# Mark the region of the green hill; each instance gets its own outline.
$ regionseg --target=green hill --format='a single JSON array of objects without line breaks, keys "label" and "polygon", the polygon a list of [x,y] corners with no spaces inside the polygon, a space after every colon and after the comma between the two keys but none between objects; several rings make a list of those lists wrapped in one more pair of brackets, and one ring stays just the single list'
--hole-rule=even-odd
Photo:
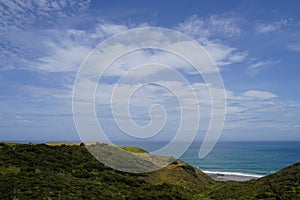
[{"label": "green hill", "polygon": [[[300,175],[300,165],[299,163],[286,168],[276,173],[260,179],[245,182],[221,181],[215,181],[199,170],[180,160],[176,160],[164,168],[153,172],[139,174],[122,172],[114,170],[102,164],[89,153],[84,146],[76,144],[53,144],[49,145],[43,144],[26,144],[0,143],[0,199],[119,199],[299,199],[300,189],[299,185]],[[124,155],[130,159],[142,159],[147,161],[149,165],[155,165],[168,158],[153,156],[141,149],[132,147],[119,147],[111,145],[99,144],[97,145],[102,148],[108,148],[100,155],[105,155],[112,152],[118,153],[120,148],[125,150],[129,153]],[[95,143],[93,148],[98,147]]]},{"label": "green hill", "polygon": [[296,163],[279,171],[278,172],[262,178],[245,182],[239,182],[229,181],[224,184],[220,185],[220,187],[210,191],[209,197],[213,199],[271,199],[282,200],[286,199],[288,200],[295,199],[300,199],[300,163]]}]

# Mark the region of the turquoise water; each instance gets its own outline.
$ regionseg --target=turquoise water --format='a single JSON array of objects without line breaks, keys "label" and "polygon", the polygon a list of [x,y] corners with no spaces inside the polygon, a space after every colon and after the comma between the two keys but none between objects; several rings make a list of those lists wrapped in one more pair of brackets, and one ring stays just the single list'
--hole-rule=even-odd
[{"label": "turquoise water", "polygon": [[201,160],[197,158],[200,145],[199,143],[193,144],[183,156],[181,156],[181,159],[204,171],[223,172],[230,172],[248,174],[263,176],[277,171],[287,166],[300,161],[300,141],[296,142],[219,142],[207,157]]},{"label": "turquoise water", "polygon": [[[201,143],[193,143],[190,147],[180,158],[182,160],[206,172],[218,172],[227,174],[246,175],[263,176],[277,171],[287,166],[300,161],[300,141],[295,142],[218,142],[215,147],[210,153],[210,154],[203,159],[198,159],[198,154]],[[135,143],[130,145],[139,146],[149,151],[154,150],[165,145],[164,143],[159,143],[153,142],[151,143]]]}]

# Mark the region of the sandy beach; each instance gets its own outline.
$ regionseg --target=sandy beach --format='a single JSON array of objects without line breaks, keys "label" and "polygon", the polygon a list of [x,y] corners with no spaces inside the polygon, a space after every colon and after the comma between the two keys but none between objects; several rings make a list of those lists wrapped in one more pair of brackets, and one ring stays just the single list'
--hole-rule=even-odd
[{"label": "sandy beach", "polygon": [[241,174],[237,173],[223,172],[217,172],[203,171],[212,178],[216,180],[223,181],[229,181],[227,180],[236,181],[247,181],[249,180],[261,178],[262,176],[253,175]]}]

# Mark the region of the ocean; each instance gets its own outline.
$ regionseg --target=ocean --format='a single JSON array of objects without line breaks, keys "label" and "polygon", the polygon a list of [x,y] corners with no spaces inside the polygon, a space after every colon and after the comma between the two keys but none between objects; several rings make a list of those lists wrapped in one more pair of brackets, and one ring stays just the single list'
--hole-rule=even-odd
[{"label": "ocean", "polygon": [[[198,153],[201,146],[201,142],[193,143],[188,150],[179,158],[182,160],[207,173],[218,173],[228,175],[260,177],[273,173],[287,166],[300,161],[300,141],[266,141],[244,142],[238,141],[240,142],[218,142],[212,151],[203,159],[198,159]],[[141,147],[148,151],[151,151],[165,144],[162,143],[152,142],[147,144],[137,143],[129,144]]]},{"label": "ocean", "polygon": [[192,144],[188,150],[180,159],[200,169],[205,172],[221,172],[222,174],[245,175],[257,176],[258,177],[267,175],[275,172],[287,166],[300,161],[300,141],[292,141],[286,142],[272,141],[264,142],[218,142],[215,147],[205,159],[198,159],[198,153],[201,143]]}]

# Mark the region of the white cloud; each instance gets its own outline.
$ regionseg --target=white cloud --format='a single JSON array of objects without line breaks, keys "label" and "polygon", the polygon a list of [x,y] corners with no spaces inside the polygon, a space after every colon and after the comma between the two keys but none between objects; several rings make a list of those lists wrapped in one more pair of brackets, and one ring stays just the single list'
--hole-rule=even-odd
[{"label": "white cloud", "polygon": [[241,33],[242,32],[238,25],[238,18],[233,16],[224,16],[212,15],[207,18],[198,17],[196,14],[188,19],[184,22],[178,24],[177,29],[189,35],[193,36],[209,38],[212,37],[223,37],[227,38],[238,37]]},{"label": "white cloud", "polygon": [[270,99],[278,97],[274,94],[274,93],[266,91],[265,91],[250,90],[245,92],[242,95],[246,97],[254,98],[265,99]]},{"label": "white cloud", "polygon": [[[17,68],[17,67],[25,69],[27,68],[31,70],[37,69],[49,72],[64,72],[77,71],[81,63],[91,48],[95,46],[98,42],[103,40],[112,35],[135,27],[143,27],[148,24],[139,24],[128,26],[120,24],[116,24],[104,21],[100,21],[93,30],[69,29],[56,30],[52,29],[48,29],[43,31],[39,31],[38,35],[38,39],[34,46],[30,43],[36,38],[37,33],[33,32],[27,32],[28,37],[22,41],[14,41],[17,52],[7,48],[2,50],[2,56],[20,58],[18,59],[6,59],[5,69]],[[217,40],[210,40],[206,38],[198,38],[194,35],[191,35],[198,40],[212,58],[218,67],[229,65],[234,63],[243,62],[248,56],[248,52],[240,52],[235,48],[228,46]],[[147,60],[150,62],[163,63],[172,67],[184,69],[188,73],[194,73],[184,60],[176,58],[168,53],[161,53],[154,55],[139,51],[139,55],[127,58],[126,62],[112,70],[108,71],[112,75],[120,75],[127,71],[129,66],[141,64]],[[228,22],[222,21],[221,17],[211,16],[209,20],[211,26],[222,27],[231,30],[229,27],[232,22]],[[177,49],[182,49],[186,48],[186,52],[190,52],[190,57],[198,58],[200,56],[186,47],[189,45],[183,43],[169,44],[170,48]],[[211,72],[212,68],[204,63],[200,63],[204,66],[202,73]],[[158,34],[157,39],[158,44],[164,42]],[[23,50],[24,45],[33,48],[30,53],[28,49]],[[11,38],[5,39],[11,44]],[[184,22],[179,26],[183,29]]]},{"label": "white cloud", "polygon": [[[182,82],[174,81],[166,81],[162,80],[156,82],[158,85],[146,84],[141,84],[140,82],[128,84],[100,84],[97,91],[96,106],[100,118],[105,121],[119,118],[123,120],[129,117],[144,123],[149,121],[149,110],[152,105],[159,104],[167,111],[167,122],[172,125],[168,127],[171,132],[175,133],[180,121],[184,119],[185,123],[194,122],[198,117],[194,115],[198,108],[201,114],[199,120],[201,121],[199,129],[204,130],[208,127],[211,115],[211,99],[210,94],[207,89],[209,86],[203,83],[197,83],[190,85],[188,85]],[[107,111],[111,109],[111,103],[115,110],[121,110],[127,107],[131,108],[131,116],[123,112],[119,113],[117,112],[115,116],[110,115]],[[216,101],[215,106],[216,117],[222,117],[221,113],[216,112],[219,108],[221,102]],[[217,93],[220,89],[210,87],[211,92]],[[113,90],[116,86],[119,88],[115,91]],[[110,101],[112,97],[114,101]],[[116,92],[113,96],[113,91]],[[189,129],[189,126],[184,128]],[[184,117],[182,114],[184,112]]]},{"label": "white cloud", "polygon": [[92,35],[92,37],[99,38],[104,38],[108,36],[128,30],[128,27],[124,25],[115,24],[104,22],[99,24],[96,27],[96,31],[95,35]]},{"label": "white cloud", "polygon": [[216,32],[219,34],[225,34],[225,37],[238,37],[241,33],[242,32],[238,25],[237,26],[238,20],[238,19],[239,18],[231,16],[229,17],[224,16],[226,17],[214,15],[210,17],[210,21],[212,26],[214,30],[212,30]]},{"label": "white cloud", "polygon": [[27,28],[34,24],[38,21],[40,22],[47,23],[51,21],[62,19],[69,17],[76,16],[83,12],[89,7],[90,1],[88,0],[81,0],[77,1],[73,0],[64,0],[54,1],[50,0],[38,1],[32,1],[28,0],[26,1],[11,0],[7,1],[0,1],[0,30],[17,29],[22,29]]},{"label": "white cloud", "polygon": [[[159,76],[158,72],[166,71],[171,70],[168,68],[176,69],[180,69],[184,71],[188,74],[192,74],[196,73],[196,72],[192,65],[182,58],[172,53],[158,50],[149,51],[145,50],[139,50],[123,56],[115,61],[106,71],[105,76],[120,76],[130,72],[129,76],[133,78],[139,79],[143,79],[149,76]],[[200,57],[203,62],[198,64],[201,65],[201,73],[207,73],[216,72],[216,68],[212,66],[212,64],[207,58],[206,54],[200,54],[196,51],[189,51],[189,44],[184,42],[180,42],[168,45],[167,44],[166,48],[170,47],[171,48],[181,50],[179,51],[186,50],[189,54],[190,58],[193,58],[199,60]],[[143,71],[139,70],[139,73],[131,73],[131,70],[138,66],[143,67]],[[96,60],[93,62],[101,62]],[[115,52],[117,50],[110,50]],[[133,74],[136,77],[132,77]],[[165,65],[165,67],[162,66]],[[168,74],[171,75],[171,73]]]},{"label": "white cloud", "polygon": [[225,45],[220,42],[216,41],[203,40],[200,42],[211,57],[218,67],[220,67],[220,69],[225,66],[245,61],[248,56],[248,53],[244,51],[240,52],[235,48]]},{"label": "white cloud", "polygon": [[[64,24],[68,17],[79,17],[89,6],[90,0],[82,0],[76,1],[70,0],[50,1],[52,0],[38,1],[22,1],[12,0],[10,1],[0,1],[0,33],[1,37],[0,46],[1,70],[19,69],[28,70],[41,70],[53,72],[54,71],[69,71],[74,68],[78,67],[79,60],[84,58],[90,45],[93,45],[90,39],[86,40],[86,31],[71,29],[70,30],[53,28],[54,23],[56,28],[62,21]],[[33,27],[38,24],[39,29]],[[80,39],[80,33],[82,37]]]},{"label": "white cloud", "polygon": [[[72,29],[47,29],[36,31],[19,31],[17,30],[8,32],[3,35],[2,45],[0,45],[0,57],[3,57],[4,62],[2,62],[3,67],[2,70],[17,68],[21,68],[27,70],[40,70],[48,72],[76,72],[79,68],[80,65],[88,54],[96,45],[112,35],[129,29],[129,26],[115,24],[103,21],[95,25],[94,30],[87,30],[71,28]],[[136,27],[142,27],[147,24],[136,24]],[[22,33],[22,37],[18,36]]]},{"label": "white cloud", "polygon": [[298,44],[292,44],[288,45],[288,49],[289,49],[296,52],[300,52],[300,43],[296,43]]},{"label": "white cloud", "polygon": [[49,72],[70,72],[77,71],[79,68],[82,62],[91,49],[88,48],[71,42],[68,44],[63,45],[65,46],[59,46],[59,44],[49,43],[48,45],[51,47],[47,53],[51,55],[40,57],[37,62],[33,64],[34,67],[40,70],[46,71]]},{"label": "white cloud", "polygon": [[281,61],[277,60],[270,60],[262,61],[258,61],[255,59],[252,64],[251,63],[247,70],[247,74],[250,76],[254,76],[260,71],[267,67],[269,67],[275,65]]},{"label": "white cloud", "polygon": [[218,67],[220,67],[244,61],[248,56],[248,52],[244,51],[240,51],[233,47],[227,45],[217,39],[212,38],[230,38],[237,37],[241,34],[241,30],[237,24],[237,18],[231,17],[213,15],[208,18],[202,18],[195,16],[193,16],[184,22],[183,23],[179,23],[176,29],[186,34],[194,39],[200,43],[205,49],[212,58]]},{"label": "white cloud", "polygon": [[[140,48],[140,46],[153,46],[152,42],[163,49],[168,49],[176,53],[181,52],[185,52],[185,58],[176,55],[171,52],[152,50],[138,50],[125,55],[114,61],[106,72],[106,76],[120,76],[130,71],[133,67],[145,64],[146,63],[155,63],[167,65],[174,68],[183,70],[190,75],[196,72],[189,63],[183,59],[197,60],[197,65],[201,66],[201,73],[206,73],[217,72],[218,70],[207,56],[205,51],[194,50],[190,48],[196,46],[193,42],[182,40],[184,41],[169,41],[169,38],[164,38],[167,36],[157,33],[153,33],[150,38],[156,38],[151,41],[145,41],[145,36],[141,37],[131,36],[134,38],[126,38],[122,43],[108,46],[105,50],[101,49],[100,54],[104,53],[106,58],[110,57],[110,54],[118,55],[117,52],[123,53],[131,49]],[[58,37],[57,42],[53,44],[51,41],[47,43],[49,47],[49,55],[40,58],[38,63],[39,69],[47,71],[69,71],[78,69],[79,64],[71,68],[71,64],[77,64],[82,58],[79,54],[86,56],[82,54],[88,50],[86,43],[91,43],[86,41],[83,39],[79,40],[76,38],[91,38],[90,36],[100,35],[103,39],[103,31],[98,31],[95,33],[87,33],[77,30],[72,29],[67,31],[68,34],[61,34],[65,37]],[[246,54],[242,53],[233,53],[234,48],[228,48],[219,43],[214,43],[207,41],[205,48],[212,52],[215,58],[216,64],[227,65],[233,62],[240,62],[245,58]],[[99,60],[99,56],[95,55],[88,62],[90,66],[99,67],[103,60]],[[159,71],[158,68],[151,68],[138,76],[139,78],[143,78],[148,75],[152,75]],[[72,61],[70,55],[75,52],[74,61]],[[125,30],[124,26],[120,26],[117,30]],[[91,40],[97,41],[93,36]],[[107,25],[101,24],[101,28]],[[66,55],[66,61],[62,60]],[[108,28],[113,25],[107,24]],[[112,34],[110,30],[107,34]],[[43,64],[39,62],[43,60]],[[61,65],[56,67],[53,65]]]},{"label": "white cloud", "polygon": [[280,101],[276,94],[268,91],[250,90],[241,94],[230,92],[230,97],[227,101],[227,120],[225,124],[225,129],[234,130],[267,130],[271,131],[276,130],[281,130],[294,129],[300,121],[296,116],[300,113],[300,105],[295,103],[291,103]]},{"label": "white cloud", "polygon": [[[123,84],[119,85],[121,94],[115,96],[125,97],[132,93],[132,90],[138,89],[130,101],[126,98],[117,98],[116,105],[120,107],[129,106],[133,108],[131,113],[134,120],[138,120],[144,124],[149,122],[148,116],[149,108],[154,104],[161,104],[168,113],[167,118],[167,122],[172,124],[171,129],[177,128],[178,120],[180,120],[180,109],[191,110],[200,109],[200,125],[199,130],[206,130],[208,126],[211,116],[211,98],[207,88],[209,85],[202,83],[196,83],[192,84],[193,91],[183,83],[175,81],[162,81],[157,83],[167,85],[177,91],[177,96],[166,90],[161,89],[160,86],[149,85],[145,87],[141,83],[131,84]],[[225,129],[235,130],[246,129],[257,129],[266,128],[271,130],[276,129],[283,129],[287,127],[295,127],[300,122],[296,116],[300,113],[300,105],[283,102],[279,100],[278,96],[274,93],[269,91],[249,90],[240,94],[227,90],[227,119],[225,125]],[[113,119],[111,115],[107,115],[107,110],[110,106],[113,88],[116,85],[110,84],[105,84],[98,87],[96,104],[101,107],[98,114],[102,114],[107,118]],[[196,104],[189,92],[196,92],[197,99]],[[218,93],[219,88],[210,88],[210,90],[215,90],[214,92]],[[185,120],[189,120],[191,116],[187,116]],[[116,117],[130,117],[122,115]],[[218,101],[215,108],[215,110],[218,106]],[[220,116],[220,113],[215,116]],[[177,101],[181,103],[180,106]],[[101,119],[105,121],[107,119]],[[171,121],[176,122],[175,124]]]},{"label": "white cloud", "polygon": [[260,23],[256,25],[255,30],[257,33],[261,33],[266,34],[264,33],[269,33],[280,30],[283,26],[287,24],[289,22],[286,20],[278,20],[280,21],[275,21],[271,23]]},{"label": "white cloud", "polygon": [[[1,33],[0,55],[2,71],[16,68],[38,72],[30,76],[39,76],[32,79],[31,85],[24,85],[20,84],[12,87],[13,96],[0,96],[0,108],[8,113],[16,113],[11,118],[15,119],[10,124],[18,125],[17,121],[28,122],[30,118],[36,120],[41,117],[45,117],[44,126],[49,127],[48,121],[60,123],[62,121],[55,119],[64,113],[71,114],[71,99],[73,78],[81,63],[91,48],[99,42],[112,35],[132,28],[148,26],[145,24],[139,24],[131,25],[117,24],[101,20],[90,29],[69,28],[68,23],[64,28],[58,29],[46,24],[60,21],[62,24],[70,17],[80,16],[89,6],[89,0],[74,1],[68,0],[52,1],[48,0],[42,1],[12,1],[0,1],[0,27]],[[171,121],[179,118],[178,112],[180,108],[192,110],[198,105],[201,110],[201,125],[200,130],[205,130],[205,123],[209,121],[211,102],[207,87],[213,86],[202,83],[191,83],[198,99],[195,103],[190,94],[191,90],[183,83],[174,81],[168,72],[156,67],[150,67],[137,74],[131,74],[131,82],[120,84],[122,93],[117,102],[120,107],[129,104],[123,97],[135,87],[140,86],[155,76],[155,81],[159,81],[179,91],[178,96],[184,102],[181,106],[173,99],[174,95],[166,90],[160,89],[154,86],[145,87],[135,95],[131,105],[138,107],[132,114],[141,121],[147,121],[149,105],[153,103],[163,104],[170,115]],[[227,108],[228,120],[226,125],[227,129],[242,128],[279,128],[294,127],[299,128],[300,105],[280,101],[276,94],[269,91],[250,90],[240,94],[227,90]],[[239,19],[234,16],[221,16],[213,15],[206,18],[194,16],[176,26],[178,30],[192,37],[202,45],[220,68],[233,64],[246,61],[249,57],[249,52],[240,50],[227,42],[239,37],[242,33],[239,24]],[[107,72],[107,76],[120,76],[132,69],[131,67],[147,62],[165,64],[180,70],[189,75],[193,72],[185,61],[171,54],[160,52],[139,51],[121,59],[112,65]],[[272,60],[252,60],[247,72],[251,77],[266,67],[276,64],[280,61]],[[257,24],[256,31],[260,33],[269,33],[281,29],[286,25],[287,21],[283,20],[267,24]],[[107,84],[98,89],[97,98],[102,98],[109,101],[111,92],[115,83]],[[187,48],[187,44],[183,42],[168,44],[174,49],[182,49],[189,53],[191,57],[204,56],[196,54],[192,49]],[[66,74],[68,81],[55,83],[48,80],[44,81],[39,78],[55,74],[52,79],[63,79],[61,75]],[[44,22],[40,30],[28,30],[37,23]],[[88,93],[93,83],[87,79],[84,87]],[[103,114],[107,114],[108,105],[100,101],[102,108]],[[300,51],[299,44],[293,44],[288,47],[294,51]],[[218,88],[211,88],[217,96],[222,94],[222,90]],[[111,49],[118,52],[127,47],[118,46]],[[5,83],[4,87],[10,86],[10,82],[0,79],[0,84]],[[157,44],[166,42],[157,35]],[[205,68],[204,73],[211,73],[210,68]],[[4,124],[6,115],[1,115],[1,120]],[[176,127],[177,121],[174,120],[172,126]],[[88,95],[82,94],[82,101]],[[103,115],[106,119],[111,120],[108,115]],[[71,124],[73,125],[70,115],[68,118]],[[34,114],[26,116],[26,112]],[[47,115],[50,111],[54,115]],[[43,84],[52,86],[40,86]]]}]

